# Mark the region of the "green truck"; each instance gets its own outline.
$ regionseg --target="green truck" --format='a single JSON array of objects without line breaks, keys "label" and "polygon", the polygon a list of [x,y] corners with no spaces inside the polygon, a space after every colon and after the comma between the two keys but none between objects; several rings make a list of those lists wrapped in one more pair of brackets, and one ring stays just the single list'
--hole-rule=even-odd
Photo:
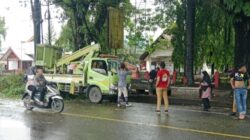
[{"label": "green truck", "polygon": [[111,95],[116,94],[117,90],[116,81],[117,83],[117,76],[116,72],[120,65],[120,61],[116,58],[112,56],[106,55],[100,55],[100,47],[99,43],[94,45],[91,45],[77,51],[69,55],[61,56],[62,51],[53,47],[43,46],[38,46],[36,53],[36,65],[44,66],[46,68],[46,72],[45,77],[47,81],[57,84],[59,90],[63,92],[67,92],[74,95],[82,94],[82,93],[86,94],[90,101],[94,103],[98,103],[102,101],[104,95]]}]

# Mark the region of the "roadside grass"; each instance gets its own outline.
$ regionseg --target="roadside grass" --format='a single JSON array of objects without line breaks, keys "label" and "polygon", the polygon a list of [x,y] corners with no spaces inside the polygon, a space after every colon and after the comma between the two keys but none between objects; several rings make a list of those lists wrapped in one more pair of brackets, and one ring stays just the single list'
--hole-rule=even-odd
[{"label": "roadside grass", "polygon": [[4,75],[0,76],[0,98],[7,98],[16,99],[21,97],[24,91],[25,87],[23,80],[23,75],[19,74],[20,75],[13,74],[11,75]]},{"label": "roadside grass", "polygon": [[[25,88],[25,83],[23,81],[23,75],[19,74],[20,75],[12,74],[10,75],[4,75],[0,76],[0,98],[11,99],[21,99],[22,96],[24,92]],[[86,99],[86,95],[81,95],[77,96],[75,95],[71,95],[67,93],[62,93],[62,97],[63,96],[65,101],[78,100],[84,100]]]}]

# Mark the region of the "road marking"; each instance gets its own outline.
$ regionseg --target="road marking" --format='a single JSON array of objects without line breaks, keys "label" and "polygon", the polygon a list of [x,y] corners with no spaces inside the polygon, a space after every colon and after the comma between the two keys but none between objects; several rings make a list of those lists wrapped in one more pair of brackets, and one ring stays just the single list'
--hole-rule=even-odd
[{"label": "road marking", "polygon": [[[124,120],[115,119],[111,118],[101,117],[86,115],[77,114],[65,113],[60,113],[67,116],[69,116],[83,118],[94,119],[99,120],[103,120],[115,122],[119,122],[124,123],[136,125],[142,125],[152,127],[163,128],[176,130],[189,132],[198,133],[213,135],[221,136],[226,137],[236,138],[245,139],[250,139],[250,136],[243,136],[235,134],[231,134],[223,133],[208,131],[199,130],[187,128],[176,127],[174,126],[165,125],[149,124],[137,122],[130,121]],[[186,111],[195,112],[204,113],[215,114],[222,115],[226,115],[226,113],[212,112],[205,112],[191,109],[191,110],[186,109],[174,108],[170,110],[182,111]],[[24,108],[21,106],[16,106],[16,107],[20,108]],[[5,106],[7,105],[1,104],[0,105],[1,106]],[[8,105],[7,107],[9,107]],[[247,116],[249,116],[248,114]]]},{"label": "road marking", "polygon": [[[189,112],[202,113],[213,114],[218,115],[222,115],[230,117],[229,113],[218,112],[214,111],[206,111],[208,112],[199,110],[191,109],[187,109],[183,108],[185,109],[176,108],[172,108],[172,110],[170,107],[171,110],[176,111],[185,111]],[[249,117],[250,117],[250,115],[248,114],[244,116]],[[231,117],[233,117],[232,115]]]},{"label": "road marking", "polygon": [[163,128],[176,130],[189,132],[205,134],[219,136],[235,138],[246,139],[250,139],[250,136],[243,136],[235,134],[231,134],[223,133],[208,131],[199,130],[188,128],[174,127],[176,126],[162,125],[153,124],[147,123],[149,124],[144,123],[136,122],[125,120],[114,119],[112,118],[101,117],[86,115],[77,114],[65,113],[60,113],[67,116],[83,118],[91,119],[102,120],[114,122],[118,122],[123,123],[135,125],[141,125],[151,127]]},{"label": "road marking", "polygon": [[207,112],[199,110],[191,109],[187,109],[183,108],[185,109],[177,108],[172,109],[170,110],[179,111],[185,111],[190,112],[203,113],[211,114],[220,115],[224,115],[228,116],[228,113],[217,112],[213,111],[209,111]]}]

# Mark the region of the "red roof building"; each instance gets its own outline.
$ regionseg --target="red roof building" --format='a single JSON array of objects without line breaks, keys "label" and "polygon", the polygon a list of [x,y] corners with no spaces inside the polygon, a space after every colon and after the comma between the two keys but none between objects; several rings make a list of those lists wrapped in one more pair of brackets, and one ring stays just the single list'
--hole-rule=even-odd
[{"label": "red roof building", "polygon": [[28,56],[30,55],[24,53],[24,52],[21,51],[23,50],[15,50],[11,48],[9,48],[3,55],[0,59],[1,62],[5,62],[6,66],[5,64],[5,71],[9,72],[12,71],[25,71],[28,67],[32,66],[33,60],[32,56]]}]

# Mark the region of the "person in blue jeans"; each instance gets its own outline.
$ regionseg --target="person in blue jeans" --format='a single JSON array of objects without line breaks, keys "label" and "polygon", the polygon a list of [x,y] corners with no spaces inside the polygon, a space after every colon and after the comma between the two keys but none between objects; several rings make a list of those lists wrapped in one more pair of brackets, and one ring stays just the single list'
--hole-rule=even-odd
[{"label": "person in blue jeans", "polygon": [[250,87],[250,79],[248,73],[247,75],[247,70],[245,65],[239,65],[238,70],[233,76],[231,79],[231,85],[234,90],[235,97],[237,106],[237,110],[239,114],[239,119],[241,120],[245,119],[245,117],[247,109],[246,101],[247,99],[247,89],[249,89]]}]

